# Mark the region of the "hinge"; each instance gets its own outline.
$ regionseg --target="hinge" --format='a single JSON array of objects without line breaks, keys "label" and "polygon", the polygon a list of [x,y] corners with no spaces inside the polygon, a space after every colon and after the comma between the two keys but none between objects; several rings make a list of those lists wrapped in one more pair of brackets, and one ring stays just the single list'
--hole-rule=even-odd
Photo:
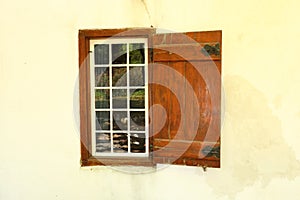
[{"label": "hinge", "polygon": [[220,158],[220,146],[215,147],[208,146],[204,147],[201,151],[205,156],[206,157],[210,157],[215,156],[216,158]]},{"label": "hinge", "polygon": [[202,47],[201,51],[205,56],[214,55],[219,56],[220,54],[220,43],[216,43],[215,45],[207,44],[205,44],[203,48]]}]

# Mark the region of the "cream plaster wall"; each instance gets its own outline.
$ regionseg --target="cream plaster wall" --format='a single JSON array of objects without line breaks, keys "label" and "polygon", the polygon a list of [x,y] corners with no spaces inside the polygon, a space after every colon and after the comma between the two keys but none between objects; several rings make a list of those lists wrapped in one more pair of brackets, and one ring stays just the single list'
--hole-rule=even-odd
[{"label": "cream plaster wall", "polygon": [[[187,0],[183,1],[167,0],[115,0],[109,1],[85,0],[26,0],[0,0],[0,177],[0,200],[37,199],[49,200],[58,199],[131,199],[135,200],[172,199],[250,199],[300,199],[300,122],[300,95],[298,91],[300,84],[299,51],[300,41],[299,14],[300,2],[296,0],[276,1],[204,0]],[[156,172],[142,175],[127,174],[105,167],[81,169],[79,165],[80,155],[78,129],[74,114],[78,105],[72,103],[77,94],[76,85],[78,73],[78,60],[77,37],[78,29],[95,28],[147,27],[151,26],[174,31],[188,31],[223,30],[223,73],[225,117],[222,130],[222,169],[209,169],[205,174],[201,168],[170,166]]]}]

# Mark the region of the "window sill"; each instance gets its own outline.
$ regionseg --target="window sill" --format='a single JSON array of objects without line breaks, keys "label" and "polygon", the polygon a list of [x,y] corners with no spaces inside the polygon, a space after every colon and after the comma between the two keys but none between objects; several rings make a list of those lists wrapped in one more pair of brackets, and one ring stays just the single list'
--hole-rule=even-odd
[{"label": "window sill", "polygon": [[156,165],[154,164],[152,158],[147,157],[145,158],[141,158],[123,157],[117,157],[119,158],[113,157],[91,157],[86,160],[82,160],[81,163],[81,167],[92,166],[97,166],[101,165],[110,166],[142,166],[153,167]]}]

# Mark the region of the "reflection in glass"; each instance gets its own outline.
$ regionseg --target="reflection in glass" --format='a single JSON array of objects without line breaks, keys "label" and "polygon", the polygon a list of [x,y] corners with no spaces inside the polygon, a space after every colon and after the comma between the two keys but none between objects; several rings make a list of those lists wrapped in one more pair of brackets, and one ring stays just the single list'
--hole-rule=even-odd
[{"label": "reflection in glass", "polygon": [[127,62],[127,44],[112,44],[112,64],[126,64]]},{"label": "reflection in glass", "polygon": [[129,56],[130,64],[143,64],[145,62],[144,49],[144,44],[142,43],[132,43],[134,44],[129,44],[129,49],[130,53]]},{"label": "reflection in glass", "polygon": [[95,86],[98,87],[105,87],[109,86],[109,68],[107,67],[95,67]]},{"label": "reflection in glass", "polygon": [[143,89],[131,89],[130,92],[130,108],[143,108],[141,109],[145,108],[145,90]]},{"label": "reflection in glass", "polygon": [[110,112],[108,111],[96,111],[96,130],[110,130]]},{"label": "reflection in glass", "polygon": [[130,78],[129,81],[130,86],[143,86],[145,85],[144,74],[144,67],[130,67],[129,78]]},{"label": "reflection in glass", "polygon": [[145,129],[145,112],[143,111],[131,111],[130,114],[130,130],[137,131],[144,131]]},{"label": "reflection in glass", "polygon": [[127,84],[127,68],[125,67],[113,67],[112,70],[112,86],[126,86]]},{"label": "reflection in glass", "polygon": [[128,121],[127,112],[125,111],[114,111],[113,114],[113,130],[127,130],[127,125]]},{"label": "reflection in glass", "polygon": [[113,152],[118,153],[127,153],[128,151],[128,138],[127,133],[113,133]]},{"label": "reflection in glass", "polygon": [[94,50],[95,64],[109,64],[109,45],[107,44],[97,44],[95,45],[94,46]]},{"label": "reflection in glass", "polygon": [[127,89],[114,89],[112,90],[113,100],[113,108],[127,108]]},{"label": "reflection in glass", "polygon": [[95,92],[95,107],[96,109],[103,108],[109,108],[110,106],[110,96],[109,89],[96,89]]},{"label": "reflection in glass", "polygon": [[96,133],[96,152],[104,153],[108,153],[111,152],[111,144],[110,133]]},{"label": "reflection in glass", "polygon": [[145,143],[145,133],[131,133],[130,136],[131,152],[134,153],[144,153],[146,152]]}]

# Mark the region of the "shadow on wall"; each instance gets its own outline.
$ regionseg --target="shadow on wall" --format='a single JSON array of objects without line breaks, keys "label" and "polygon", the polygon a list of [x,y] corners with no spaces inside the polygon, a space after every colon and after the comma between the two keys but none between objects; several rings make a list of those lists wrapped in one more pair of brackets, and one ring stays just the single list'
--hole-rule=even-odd
[{"label": "shadow on wall", "polygon": [[268,104],[266,96],[252,85],[246,80],[238,76],[226,76],[224,79],[225,94],[226,100],[225,121],[222,133],[222,167],[220,171],[213,171],[209,172],[213,177],[209,176],[208,183],[216,192],[222,195],[226,194],[233,197],[239,192],[259,181],[263,187],[268,185],[273,178],[282,178],[293,179],[300,175],[300,163],[296,158],[295,154],[292,148],[287,144],[282,135],[281,122],[279,118],[273,114]]}]

